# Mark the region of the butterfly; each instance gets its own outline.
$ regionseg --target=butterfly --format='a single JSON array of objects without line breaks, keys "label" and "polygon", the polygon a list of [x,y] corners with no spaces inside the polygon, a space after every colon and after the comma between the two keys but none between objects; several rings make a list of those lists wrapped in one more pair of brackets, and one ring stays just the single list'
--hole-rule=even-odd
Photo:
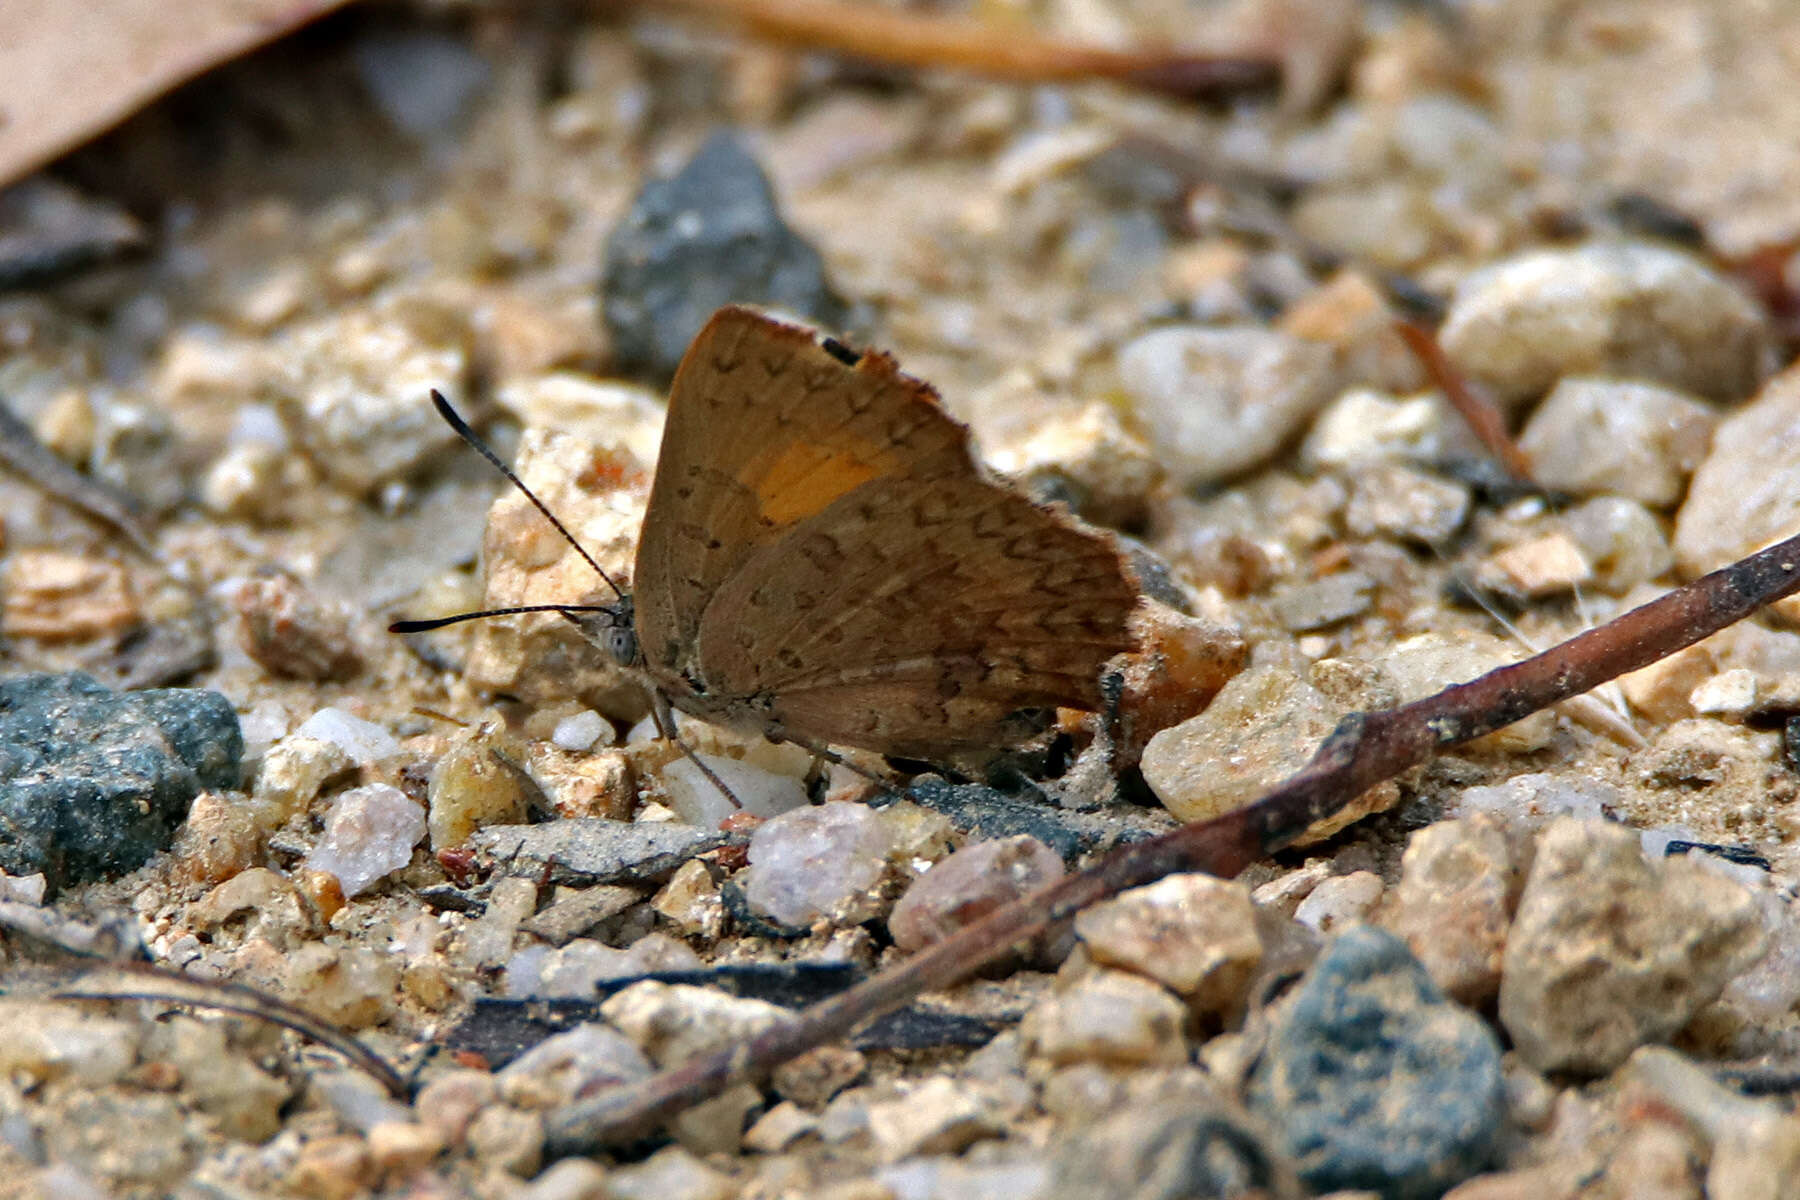
[{"label": "butterfly", "polygon": [[[1109,659],[1136,646],[1131,617],[1140,600],[1136,579],[1112,539],[996,480],[974,457],[969,430],[945,412],[935,392],[881,352],[859,354],[835,340],[742,306],[719,309],[690,344],[672,382],[660,451],[635,558],[631,591],[604,605],[534,606],[394,625],[410,633],[477,616],[523,611],[560,611],[620,664],[643,673],[664,724],[668,706],[709,722],[822,751],[835,744],[936,764],[1009,746],[1036,731],[1047,708],[1101,709],[1101,673]],[[518,483],[435,392],[439,413]],[[561,530],[561,523],[527,490],[526,495]]]}]

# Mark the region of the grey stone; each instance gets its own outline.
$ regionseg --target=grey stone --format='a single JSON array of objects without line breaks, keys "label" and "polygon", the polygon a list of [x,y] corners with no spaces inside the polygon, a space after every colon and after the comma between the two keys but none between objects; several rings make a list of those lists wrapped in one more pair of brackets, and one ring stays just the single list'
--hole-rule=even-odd
[{"label": "grey stone", "polygon": [[683,862],[733,840],[726,835],[680,824],[618,822],[601,818],[571,818],[538,825],[489,826],[472,834],[469,845],[494,857],[497,871],[537,879],[548,869],[549,881],[577,886],[659,880],[668,876]]},{"label": "grey stone", "polygon": [[834,327],[842,324],[845,306],[828,287],[819,253],[783,222],[766,174],[733,134],[723,132],[713,135],[675,176],[646,184],[606,245],[601,284],[603,317],[612,340],[613,363],[620,369],[662,378],[672,375],[690,341],[716,309],[731,302],[765,303]]},{"label": "grey stone", "polygon": [[1280,589],[1269,600],[1270,610],[1285,629],[1297,633],[1327,628],[1361,615],[1372,606],[1377,582],[1361,571],[1349,570]]},{"label": "grey stone", "polygon": [[1533,250],[1469,275],[1461,285],[1440,333],[1445,352],[1466,372],[1489,387],[1503,405],[1514,406],[1549,390],[1561,377],[1580,374],[1638,379],[1684,390],[1717,401],[1737,401],[1752,392],[1770,367],[1770,338],[1763,315],[1747,295],[1696,257],[1654,243],[1602,241],[1570,249]]},{"label": "grey stone", "polygon": [[1479,1018],[1447,1001],[1401,940],[1372,926],[1358,925],[1337,936],[1302,982],[1290,1009],[1275,1022],[1266,1051],[1251,1078],[1247,1097],[1253,1110],[1270,1121],[1305,1183],[1318,1190],[1369,1188],[1388,1200],[1427,1200],[1487,1165],[1496,1151],[1504,1107],[1499,1044]]},{"label": "grey stone", "polygon": [[27,675],[0,683],[0,868],[15,876],[42,872],[51,888],[129,872],[167,845],[194,797],[200,792],[238,786],[243,742],[232,703],[217,693],[193,689],[165,689],[132,693],[113,693],[85,674]]},{"label": "grey stone", "polygon": [[1248,1121],[1239,1115],[1168,1103],[1144,1111],[1137,1109],[1119,1113],[1066,1142],[1055,1156],[1050,1196],[1058,1200],[1080,1200],[1102,1195],[1120,1200],[1188,1200],[1192,1198],[1237,1196],[1252,1193],[1289,1194],[1289,1188],[1276,1189],[1289,1174]]}]

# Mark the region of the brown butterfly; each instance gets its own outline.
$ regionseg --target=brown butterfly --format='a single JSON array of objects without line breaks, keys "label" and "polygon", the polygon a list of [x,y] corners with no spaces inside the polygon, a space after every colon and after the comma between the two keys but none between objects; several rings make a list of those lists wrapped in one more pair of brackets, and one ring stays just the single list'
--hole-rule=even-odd
[{"label": "brown butterfly", "polygon": [[[560,611],[619,662],[646,675],[667,733],[667,705],[714,723],[819,750],[835,744],[939,763],[1012,745],[1034,730],[1033,713],[1056,706],[1097,711],[1103,664],[1135,644],[1129,621],[1140,596],[1134,579],[1113,541],[997,482],[973,457],[968,429],[945,413],[930,386],[904,374],[886,353],[856,354],[837,342],[746,308],[726,307],[714,315],[688,348],[672,384],[664,433],[628,596],[582,551],[619,597],[608,605],[539,606],[396,624],[394,630],[414,633],[471,617],[521,611]],[[440,414],[506,471],[440,397],[433,395]]]}]

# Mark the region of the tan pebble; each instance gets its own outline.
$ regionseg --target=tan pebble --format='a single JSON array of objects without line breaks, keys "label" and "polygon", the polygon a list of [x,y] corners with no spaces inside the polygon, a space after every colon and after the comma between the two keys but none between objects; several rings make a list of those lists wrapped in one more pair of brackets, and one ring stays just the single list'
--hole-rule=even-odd
[{"label": "tan pebble", "polygon": [[491,347],[498,378],[509,380],[538,373],[597,361],[603,348],[600,327],[590,303],[555,304],[515,291],[503,291],[490,296],[489,319],[484,332]]},{"label": "tan pebble", "polygon": [[476,728],[460,731],[451,739],[451,745],[434,766],[427,790],[427,825],[433,850],[463,846],[474,831],[489,824],[523,824],[529,813],[523,746],[494,725],[484,724]]},{"label": "tan pebble", "polygon": [[1442,1200],[1574,1200],[1581,1188],[1578,1181],[1569,1177],[1571,1173],[1563,1163],[1477,1176],[1444,1193]]},{"label": "tan pebble", "polygon": [[223,882],[253,866],[261,848],[261,834],[243,797],[227,793],[208,792],[197,796],[191,804],[186,821],[178,832],[173,846],[177,871],[191,881],[213,884]]},{"label": "tan pebble", "polygon": [[1132,890],[1080,912],[1074,927],[1094,961],[1152,978],[1184,997],[1197,1012],[1227,1016],[1241,1009],[1249,980],[1262,959],[1263,948],[1249,894],[1244,885],[1199,874],[1181,874]]},{"label": "tan pebble", "polygon": [[847,1046],[823,1046],[807,1052],[776,1068],[772,1076],[771,1085],[778,1095],[806,1107],[817,1107],[824,1104],[840,1091],[862,1078],[867,1071],[867,1061],[863,1054]]},{"label": "tan pebble", "polygon": [[1359,871],[1322,880],[1296,908],[1293,919],[1323,934],[1329,934],[1342,927],[1363,920],[1380,900],[1384,886],[1379,876],[1367,871]]},{"label": "tan pebble", "polygon": [[[1142,768],[1147,782],[1167,810],[1185,822],[1209,820],[1249,803],[1305,765],[1346,710],[1307,681],[1279,666],[1256,666],[1233,677],[1203,713],[1155,735],[1144,749]],[[1334,817],[1313,825],[1301,839],[1302,843],[1326,837],[1363,816],[1391,805],[1399,799],[1399,790],[1390,784],[1372,788]]]},{"label": "tan pebble", "polygon": [[319,1200],[352,1200],[365,1194],[373,1180],[370,1158],[363,1138],[353,1135],[339,1135],[310,1140],[301,1149],[285,1181],[288,1188],[298,1195]]},{"label": "tan pebble", "polygon": [[1767,942],[1755,898],[1741,885],[1685,858],[1646,862],[1636,831],[1600,822],[1560,818],[1538,836],[1536,853],[1505,948],[1498,1012],[1521,1058],[1539,1070],[1602,1074],[1621,1064],[1636,1046],[1670,1038],[1766,950]]},{"label": "tan pebble", "polygon": [[434,1128],[447,1144],[455,1145],[461,1142],[474,1115],[495,1098],[498,1086],[494,1076],[487,1072],[468,1069],[454,1069],[435,1076],[423,1085],[414,1102],[415,1111],[420,1121]]},{"label": "tan pebble", "polygon": [[479,1111],[467,1127],[466,1140],[471,1152],[478,1160],[516,1175],[527,1178],[535,1174],[541,1165],[545,1138],[543,1119],[539,1114],[525,1112],[500,1104],[491,1104]]},{"label": "tan pebble", "polygon": [[260,825],[266,830],[272,830],[306,807],[328,783],[350,771],[354,765],[347,753],[335,744],[300,734],[292,734],[277,741],[264,756],[258,771],[252,794]]},{"label": "tan pebble", "polygon": [[1401,861],[1401,877],[1388,902],[1384,923],[1405,940],[1435,982],[1452,999],[1476,1009],[1485,1006],[1498,993],[1503,948],[1521,881],[1505,831],[1497,818],[1480,814],[1468,819],[1438,822],[1412,834]]},{"label": "tan pebble", "polygon": [[[627,450],[544,428],[525,429],[513,465],[520,478],[565,524],[609,572],[626,577],[648,494],[649,469]],[[606,654],[597,653],[568,620],[543,613],[477,622],[464,672],[471,687],[513,695],[533,705],[577,698],[604,714],[636,720],[647,712],[641,689]],[[522,497],[506,494],[490,508],[482,547],[487,579],[483,606],[493,608],[545,603],[566,603],[597,592],[593,569],[544,522],[541,515]]]},{"label": "tan pebble", "polygon": [[651,900],[651,907],[659,914],[676,925],[684,935],[710,940],[718,937],[723,928],[724,908],[720,889],[706,865],[697,859],[683,864]]},{"label": "tan pebble", "polygon": [[237,586],[232,600],[239,622],[239,641],[248,655],[272,674],[291,678],[320,681],[349,678],[361,669],[362,660],[351,635],[348,611],[320,600],[295,579],[285,574],[269,573]]},{"label": "tan pebble", "polygon": [[263,867],[253,867],[238,873],[216,886],[203,897],[188,906],[185,919],[190,924],[203,929],[212,928],[246,911],[262,912],[285,900],[290,903],[294,893],[293,884],[274,871]]},{"label": "tan pebble", "polygon": [[323,922],[328,924],[337,913],[342,910],[347,902],[341,883],[336,876],[329,872],[315,869],[302,869],[295,875],[299,892],[312,906]]},{"label": "tan pebble", "polygon": [[1137,764],[1150,737],[1199,714],[1249,660],[1249,645],[1238,627],[1221,621],[1189,616],[1147,598],[1132,615],[1132,627],[1140,649],[1123,660],[1118,715],[1119,725],[1115,754],[1121,767]]},{"label": "tan pebble", "polygon": [[906,1094],[893,1100],[869,1105],[868,1124],[880,1158],[889,1163],[916,1155],[956,1154],[975,1141],[1002,1133],[1003,1125],[982,1093],[967,1083],[938,1075],[909,1090]]},{"label": "tan pebble", "polygon": [[[1695,1167],[1700,1149],[1691,1136],[1669,1124],[1645,1123],[1630,1129],[1606,1166],[1598,1186],[1612,1194],[1637,1200],[1703,1200],[1700,1180]],[[1713,1194],[1747,1197],[1745,1192],[1726,1192]]]},{"label": "tan pebble", "polygon": [[[1454,634],[1431,632],[1408,638],[1391,648],[1379,664],[1392,681],[1402,703],[1428,697],[1453,685],[1469,682],[1500,666],[1507,665],[1525,656],[1524,650],[1491,634],[1461,629]],[[1539,712],[1467,744],[1468,748],[1492,752],[1528,753],[1545,747],[1554,733],[1556,718],[1551,712]]]},{"label": "tan pebble", "polygon": [[458,994],[453,977],[447,966],[439,961],[426,961],[408,964],[402,972],[401,985],[407,995],[427,1010],[433,1012],[444,1012],[456,998]]},{"label": "tan pebble", "polygon": [[44,408],[35,423],[35,430],[40,440],[56,455],[72,465],[85,466],[94,451],[97,429],[95,413],[87,392],[76,387],[59,390]]},{"label": "tan pebble", "polygon": [[1139,526],[1147,519],[1150,501],[1163,481],[1164,471],[1147,446],[1126,430],[1111,408],[1091,403],[1075,412],[1055,415],[1038,425],[1018,444],[998,446],[989,457],[996,467],[1030,491],[1051,488],[1067,496],[1071,508],[1086,519],[1105,526],[1128,528]]},{"label": "tan pebble", "polygon": [[744,1135],[743,1144],[746,1149],[765,1154],[780,1152],[799,1139],[816,1130],[820,1119],[790,1101],[781,1101],[759,1118]]},{"label": "tan pebble", "polygon": [[1168,991],[1145,978],[1119,971],[1098,970],[1039,1000],[1025,1016],[1020,1032],[1032,1054],[1058,1065],[1085,1060],[1125,1064],[1174,1064],[1187,1061],[1187,1047],[1183,1032],[1187,1014],[1182,1004]]},{"label": "tan pebble", "polygon": [[1003,905],[1057,881],[1065,875],[1064,863],[1050,848],[1028,834],[970,844],[944,858],[914,880],[890,911],[887,925],[897,947],[911,953],[945,938]]},{"label": "tan pebble", "polygon": [[542,786],[558,816],[564,818],[595,817],[612,820],[631,820],[638,803],[637,784],[630,753],[619,749],[575,754],[544,743],[536,743],[529,750],[531,776]]},{"label": "tan pebble", "polygon": [[1695,713],[1706,715],[1717,715],[1742,719],[1756,707],[1759,699],[1759,681],[1755,672],[1744,668],[1735,668],[1723,671],[1700,684],[1690,693],[1689,702]]},{"label": "tan pebble", "polygon": [[554,1163],[540,1174],[525,1188],[517,1194],[516,1200],[608,1200],[607,1170],[592,1160],[581,1158],[567,1158]]},{"label": "tan pebble", "polygon": [[381,952],[348,946],[337,947],[315,942],[303,945],[287,958],[285,994],[318,1017],[351,1031],[377,1025],[391,1015],[400,969],[395,961]]},{"label": "tan pebble", "polygon": [[368,1130],[367,1143],[370,1159],[376,1170],[385,1175],[404,1177],[422,1168],[442,1153],[446,1145],[443,1135],[430,1125],[406,1121],[381,1121]]},{"label": "tan pebble", "polygon": [[0,584],[0,629],[10,636],[60,640],[78,640],[118,633],[139,624],[141,613],[124,566],[114,562],[52,550],[19,549],[7,561]]},{"label": "tan pebble", "polygon": [[1692,697],[1694,690],[1716,675],[1717,665],[1709,648],[1703,643],[1679,651],[1645,667],[1622,676],[1616,681],[1632,709],[1649,720],[1667,723],[1694,716]]},{"label": "tan pebble", "polygon": [[1512,593],[1534,598],[1565,593],[1592,581],[1594,577],[1592,567],[1581,547],[1566,533],[1559,530],[1506,548],[1491,556],[1481,567],[1479,575],[1483,582],[1493,583]]}]

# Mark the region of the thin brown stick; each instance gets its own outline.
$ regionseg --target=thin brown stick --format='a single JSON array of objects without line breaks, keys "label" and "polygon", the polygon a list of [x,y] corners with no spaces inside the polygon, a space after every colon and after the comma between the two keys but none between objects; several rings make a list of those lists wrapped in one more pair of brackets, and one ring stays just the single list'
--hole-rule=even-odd
[{"label": "thin brown stick", "polygon": [[1451,363],[1433,332],[1415,322],[1395,321],[1395,330],[1428,373],[1432,380],[1486,448],[1513,475],[1521,481],[1534,482],[1530,460],[1511,437],[1499,408],[1489,396]]},{"label": "thin brown stick", "polygon": [[719,1094],[910,1000],[921,992],[942,988],[1098,900],[1178,871],[1200,871],[1226,877],[1278,849],[1373,785],[1418,764],[1441,749],[1474,739],[1681,649],[1800,589],[1799,534],[1519,663],[1397,709],[1346,717],[1306,767],[1257,801],[1222,817],[1116,850],[1094,867],[1014,903],[764,1034],[555,1113],[550,1125],[551,1143],[563,1153],[579,1153],[644,1137],[683,1109]]},{"label": "thin brown stick", "polygon": [[1262,50],[1233,54],[1208,54],[1170,49],[1113,50],[1070,43],[1017,29],[1001,29],[990,23],[893,9],[845,0],[661,0],[664,4],[733,21],[747,32],[783,44],[901,67],[957,70],[996,79],[1032,83],[1103,79],[1194,98],[1224,98],[1277,85],[1281,67],[1274,55]]}]

